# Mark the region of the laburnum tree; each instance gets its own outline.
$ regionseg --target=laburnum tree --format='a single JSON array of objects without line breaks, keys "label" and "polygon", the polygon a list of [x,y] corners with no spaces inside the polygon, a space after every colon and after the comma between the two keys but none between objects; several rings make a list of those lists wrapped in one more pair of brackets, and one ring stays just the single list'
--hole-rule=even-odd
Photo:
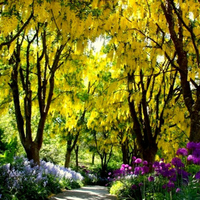
[{"label": "laburnum tree", "polygon": [[[109,38],[108,47],[108,52],[107,57],[116,64],[111,67],[111,76],[118,77],[125,88],[123,93],[115,90],[111,90],[112,95],[106,100],[107,104],[114,101],[115,103],[120,101],[122,97],[126,97],[126,102],[129,107],[130,115],[133,121],[133,134],[136,134],[138,148],[141,153],[141,157],[150,162],[154,161],[158,148],[158,140],[162,132],[162,127],[167,120],[165,117],[164,112],[170,102],[174,102],[178,101],[181,92],[177,69],[173,67],[176,60],[176,53],[172,51],[174,49],[172,44],[168,44],[169,48],[168,52],[163,57],[163,51],[161,47],[167,37],[163,36],[161,27],[158,26],[156,30],[161,34],[155,34],[156,39],[150,38],[152,20],[150,16],[153,11],[149,10],[148,3],[144,4],[143,1],[130,1],[132,2],[121,1],[105,8],[103,17],[107,16],[102,28]],[[123,95],[119,95],[117,100],[113,95],[117,96],[119,92]]]},{"label": "laburnum tree", "polygon": [[199,22],[199,8],[200,4],[199,1],[176,1],[168,0],[165,2],[160,2],[160,6],[164,15],[171,41],[172,41],[177,55],[177,59],[174,67],[179,71],[183,95],[185,104],[189,112],[191,121],[190,126],[190,135],[189,140],[191,141],[200,142],[200,131],[199,127],[200,113],[200,97],[199,74],[200,63],[199,46],[200,33]]},{"label": "laburnum tree", "polygon": [[[62,144],[66,142],[66,146],[65,163],[64,165],[67,169],[70,165],[71,153],[77,147],[80,135],[84,132],[86,126],[85,121],[85,117],[88,103],[87,103],[90,90],[86,88],[82,83],[81,85],[81,80],[78,76],[81,74],[77,73],[77,74],[73,74],[73,76],[66,77],[67,80],[70,77],[71,80],[70,83],[65,82],[65,85],[69,90],[71,86],[71,90],[66,91],[66,90],[62,92],[68,93],[67,94],[67,96],[63,95],[63,94],[58,97],[57,101],[55,101],[55,106],[60,104],[61,108],[62,109],[58,109],[57,114],[53,116],[55,116],[55,123],[54,132],[58,132],[59,130],[59,134],[62,139]],[[69,84],[71,85],[67,87],[68,83]],[[63,99],[65,100],[63,103]],[[52,104],[54,105],[54,101]]]},{"label": "laburnum tree", "polygon": [[[67,61],[72,58],[72,54],[79,52],[83,49],[84,43],[84,38],[87,39],[89,35],[94,36],[88,31],[91,24],[91,19],[86,19],[87,13],[83,10],[88,6],[88,2],[81,2],[61,1],[35,1],[37,0],[25,1],[21,0],[19,1],[5,1],[0,4],[1,8],[1,14],[0,18],[1,22],[0,44],[1,54],[1,72],[6,74],[8,78],[3,82],[6,86],[5,93],[9,91],[6,84],[9,84],[13,100],[17,126],[21,142],[26,152],[28,159],[33,159],[35,163],[39,164],[39,152],[41,148],[43,140],[43,135],[44,127],[53,97],[59,93],[59,79],[56,74],[59,71],[61,71],[60,75],[67,73],[68,67]],[[35,119],[37,126],[34,130],[32,124]]]},{"label": "laburnum tree", "polygon": [[[105,23],[106,25],[107,31],[111,30],[112,35],[121,35],[127,43],[129,39],[131,40],[136,34],[140,41],[143,48],[139,50],[141,52],[140,56],[141,58],[143,52],[147,50],[153,52],[156,48],[156,54],[164,56],[164,59],[170,63],[172,69],[178,72],[181,85],[181,91],[184,101],[189,113],[190,121],[190,132],[189,141],[200,141],[199,126],[199,1],[177,1],[169,0],[163,1],[159,0],[151,1],[140,0],[138,1],[122,1],[119,3],[114,15],[109,15],[110,23]],[[115,18],[121,26],[116,26],[116,23],[111,23]],[[131,60],[128,56],[126,61],[131,62]],[[107,8],[107,12],[111,13]],[[152,53],[149,54],[151,57]],[[184,115],[183,111],[182,115]]]}]

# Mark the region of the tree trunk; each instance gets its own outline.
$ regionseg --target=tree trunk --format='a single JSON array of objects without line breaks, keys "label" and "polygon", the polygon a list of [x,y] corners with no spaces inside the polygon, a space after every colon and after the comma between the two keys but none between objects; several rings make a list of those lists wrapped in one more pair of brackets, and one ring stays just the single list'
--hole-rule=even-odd
[{"label": "tree trunk", "polygon": [[79,167],[78,163],[79,165],[78,158],[79,146],[77,145],[75,149],[76,161],[76,171],[78,171],[78,165]]},{"label": "tree trunk", "polygon": [[107,176],[107,172],[106,174],[107,168],[107,164],[105,156],[107,155],[105,155],[101,157],[101,171],[100,175],[102,178]]},{"label": "tree trunk", "polygon": [[29,143],[24,145],[24,148],[26,152],[28,160],[33,160],[36,165],[40,165],[40,160],[39,153],[40,149],[36,143],[32,142]]},{"label": "tree trunk", "polygon": [[94,165],[95,157],[95,153],[93,153],[92,156],[92,165]]},{"label": "tree trunk", "polygon": [[121,144],[121,147],[123,159],[123,163],[125,164],[129,164],[129,161],[128,152],[129,154],[128,149],[126,143],[127,142],[125,142]]},{"label": "tree trunk", "polygon": [[71,155],[71,150],[69,149],[68,148],[65,156],[65,166],[64,164],[65,168],[69,168]]},{"label": "tree trunk", "polygon": [[[200,88],[198,84],[193,79],[189,77],[188,72],[190,67],[188,63],[188,58],[189,54],[188,53],[185,49],[186,42],[184,34],[183,35],[184,25],[183,20],[181,20],[182,16],[182,12],[178,11],[175,6],[173,2],[174,1],[167,0],[167,4],[161,3],[161,6],[163,10],[168,26],[170,35],[175,47],[178,58],[177,62],[179,67],[175,66],[178,70],[179,70],[181,82],[182,90],[182,92],[185,104],[190,114],[190,120],[191,118],[190,127],[190,135],[189,140],[195,142],[200,142]],[[197,61],[196,59],[197,65],[199,65],[199,54],[198,49],[195,48],[195,40],[193,43],[196,55]],[[176,24],[175,22],[175,18],[178,17],[178,20]],[[191,83],[193,83],[194,87],[191,87]],[[177,26],[179,31],[177,32],[176,30]],[[195,38],[195,35],[192,35],[193,38]],[[195,87],[195,91],[194,93],[194,89]],[[195,96],[193,99],[193,95]]]},{"label": "tree trunk", "polygon": [[151,163],[152,165],[155,160],[155,158],[158,148],[156,143],[154,143],[147,146],[148,147],[143,147],[143,149],[141,149],[142,155],[142,159],[148,161],[149,165],[150,163],[149,168],[151,173],[153,169]]},{"label": "tree trunk", "polygon": [[[190,120],[191,118],[190,126],[191,124],[190,129],[190,134],[189,141],[198,142],[200,142],[200,111],[199,107],[197,110],[197,106],[195,106],[195,110],[190,113]],[[200,106],[199,104],[198,107]]]}]

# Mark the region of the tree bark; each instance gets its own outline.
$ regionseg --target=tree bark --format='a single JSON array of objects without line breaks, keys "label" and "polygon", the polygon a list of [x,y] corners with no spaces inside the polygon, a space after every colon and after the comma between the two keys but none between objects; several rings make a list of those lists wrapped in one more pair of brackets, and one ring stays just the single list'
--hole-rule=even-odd
[{"label": "tree bark", "polygon": [[95,153],[93,153],[92,156],[92,165],[94,165],[95,161]]},{"label": "tree bark", "polygon": [[[52,66],[49,66],[50,70],[48,72],[46,63],[44,73],[42,69],[43,65],[41,63],[43,58],[46,54],[45,61],[47,64],[49,59],[47,54],[46,35],[46,31],[41,25],[42,33],[42,38],[38,35],[39,29],[36,28],[35,33],[31,40],[29,40],[29,37],[26,38],[28,43],[26,50],[26,67],[24,70],[20,63],[21,55],[21,47],[23,43],[24,37],[20,40],[18,40],[14,52],[9,61],[9,64],[12,65],[12,69],[10,85],[12,92],[14,104],[16,121],[20,139],[29,160],[33,160],[36,164],[40,165],[39,152],[42,146],[43,140],[43,133],[47,115],[50,107],[53,94],[54,86],[54,76],[56,71],[63,63],[59,64],[60,60],[60,57],[65,45],[61,45],[57,50]],[[38,84],[37,86],[38,92],[37,96],[39,104],[39,111],[40,115],[39,122],[37,128],[36,136],[37,137],[33,138],[32,131],[32,92],[32,86],[31,82],[33,74],[31,70],[30,55],[31,44],[41,39],[42,41],[42,46],[43,50],[41,54],[37,53],[37,57],[36,66],[37,70],[36,77]],[[25,97],[21,96],[22,90]],[[47,91],[47,84],[49,89]]]},{"label": "tree bark", "polygon": [[79,146],[77,145],[75,149],[76,161],[76,170],[77,172],[79,167],[78,154],[79,150]]},{"label": "tree bark", "polygon": [[72,144],[72,140],[68,140],[67,143],[67,148],[65,156],[65,165],[64,163],[65,168],[69,168],[71,155],[72,149],[73,151]]},{"label": "tree bark", "polygon": [[[194,53],[196,53],[196,62],[198,67],[199,65],[199,55],[198,48],[196,48],[196,44],[195,37],[192,27],[188,27],[184,21],[183,20],[182,16],[182,12],[181,10],[176,8],[174,2],[171,0],[167,0],[167,4],[160,3],[163,10],[166,20],[168,24],[169,30],[170,35],[175,47],[178,56],[177,59],[178,65],[177,69],[179,70],[183,95],[185,104],[190,114],[191,123],[190,124],[190,133],[189,140],[192,141],[196,142],[200,142],[200,87],[195,81],[190,78],[190,80],[188,80],[188,72],[189,68],[188,63],[188,54],[184,49],[185,44],[183,32],[184,27],[189,33],[193,42],[194,49],[195,49]],[[178,19],[176,25],[174,18]],[[193,99],[192,93],[196,96]],[[174,30],[178,27],[178,32]],[[192,83],[194,87],[192,89],[191,84]],[[195,87],[195,92],[194,90]]]},{"label": "tree bark", "polygon": [[[171,84],[169,90],[163,94],[161,92],[161,87],[163,87],[165,83],[165,76],[163,73],[162,82],[164,84],[159,86],[159,90],[155,93],[154,98],[150,97],[147,101],[147,92],[149,88],[151,94],[154,89],[154,85],[150,88],[149,84],[151,80],[155,81],[156,75],[151,75],[148,77],[146,87],[144,83],[142,70],[140,73],[140,83],[135,87],[133,92],[133,88],[129,88],[129,84],[134,83],[134,73],[128,75],[128,88],[129,94],[128,99],[130,112],[133,122],[133,133],[136,137],[138,148],[140,152],[141,158],[142,158],[152,164],[155,160],[155,157],[158,149],[157,142],[157,138],[161,132],[161,128],[164,123],[163,114],[167,104],[171,99],[175,91],[174,86],[177,73],[176,72],[171,80]],[[135,99],[131,100],[132,93],[138,91],[136,90],[140,90],[142,94],[141,100],[136,104]],[[151,126],[151,121],[150,121],[152,112],[155,116],[155,120],[158,124],[155,126]],[[148,101],[155,101],[155,107],[151,108],[148,103]],[[163,100],[163,105],[164,106],[160,107],[161,101],[161,96],[164,96]]]},{"label": "tree bark", "polygon": [[40,160],[39,153],[40,149],[36,143],[32,142],[29,143],[24,146],[25,151],[27,155],[28,160],[33,160],[36,165],[39,165],[40,164]]},{"label": "tree bark", "polygon": [[65,168],[69,168],[71,155],[71,150],[67,149],[67,151],[65,157],[65,166],[64,164]]}]

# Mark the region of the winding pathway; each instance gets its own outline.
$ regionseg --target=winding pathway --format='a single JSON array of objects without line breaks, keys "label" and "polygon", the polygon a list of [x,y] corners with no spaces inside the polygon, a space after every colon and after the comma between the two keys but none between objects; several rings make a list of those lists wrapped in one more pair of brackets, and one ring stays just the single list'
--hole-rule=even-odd
[{"label": "winding pathway", "polygon": [[95,185],[96,186],[86,186],[78,189],[72,190],[68,190],[61,193],[50,198],[48,199],[53,200],[81,200],[85,199],[90,200],[117,200],[116,196],[110,195],[108,192],[107,188],[103,186],[99,186]]}]

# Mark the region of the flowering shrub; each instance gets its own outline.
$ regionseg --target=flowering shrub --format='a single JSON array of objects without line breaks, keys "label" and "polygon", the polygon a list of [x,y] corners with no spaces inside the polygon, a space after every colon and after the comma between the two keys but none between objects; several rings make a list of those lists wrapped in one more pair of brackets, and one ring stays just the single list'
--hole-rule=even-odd
[{"label": "flowering shrub", "polygon": [[[137,200],[147,199],[195,199],[200,197],[200,165],[200,143],[189,142],[187,145],[187,149],[183,148],[178,149],[176,154],[177,156],[172,159],[170,163],[165,163],[163,159],[159,162],[155,162],[150,166],[149,166],[147,161],[143,161],[141,158],[137,158],[133,157],[133,167],[126,164],[122,164],[121,168],[109,174],[109,178],[111,182],[111,193],[118,195],[118,199],[139,199]],[[123,187],[120,183],[120,188],[116,194],[112,188],[115,187],[115,184],[119,185],[119,180],[123,185]],[[153,173],[149,173],[149,167],[153,168]],[[192,153],[188,156],[188,151]]]},{"label": "flowering shrub", "polygon": [[85,166],[79,166],[79,171],[84,178],[84,183],[90,185],[96,184],[98,180],[97,176],[90,170]]},{"label": "flowering shrub", "polygon": [[72,170],[57,166],[53,164],[48,162],[42,161],[40,166],[35,166],[33,162],[29,161],[25,158],[21,157],[16,157],[13,163],[4,165],[0,167],[0,198],[6,200],[19,200],[17,199],[23,200],[28,199],[32,200],[41,199],[47,199],[47,196],[52,193],[57,193],[61,191],[61,189],[66,187],[70,189],[74,187],[80,187],[83,178],[80,174],[73,171]]}]

